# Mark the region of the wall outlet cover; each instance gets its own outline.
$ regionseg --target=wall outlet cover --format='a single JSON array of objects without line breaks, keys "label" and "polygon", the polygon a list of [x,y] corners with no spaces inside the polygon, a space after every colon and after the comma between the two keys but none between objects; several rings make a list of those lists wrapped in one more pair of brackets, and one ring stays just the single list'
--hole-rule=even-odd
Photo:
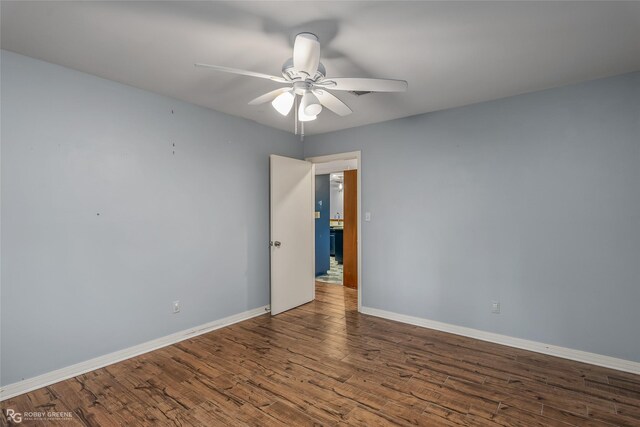
[{"label": "wall outlet cover", "polygon": [[491,308],[491,312],[494,314],[499,314],[500,312],[500,302],[496,301],[493,301],[492,304]]}]

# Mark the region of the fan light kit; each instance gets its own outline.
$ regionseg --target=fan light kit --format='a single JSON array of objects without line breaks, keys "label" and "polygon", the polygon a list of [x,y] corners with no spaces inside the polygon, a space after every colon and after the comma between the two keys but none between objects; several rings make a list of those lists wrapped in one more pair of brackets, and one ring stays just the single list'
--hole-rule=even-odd
[{"label": "fan light kit", "polygon": [[195,66],[202,67],[224,72],[266,79],[288,85],[269,92],[250,101],[248,105],[258,105],[270,102],[276,111],[284,116],[288,116],[293,108],[295,117],[294,126],[294,132],[298,135],[298,125],[300,121],[300,136],[304,137],[304,123],[315,120],[322,111],[324,107],[340,116],[350,115],[352,111],[348,106],[327,90],[365,92],[405,92],[408,86],[407,81],[384,79],[331,77],[327,78],[325,67],[320,61],[320,44],[317,36],[310,33],[300,33],[295,38],[293,56],[284,63],[282,69],[282,77],[275,76],[244,70],[220,66],[196,63]]}]

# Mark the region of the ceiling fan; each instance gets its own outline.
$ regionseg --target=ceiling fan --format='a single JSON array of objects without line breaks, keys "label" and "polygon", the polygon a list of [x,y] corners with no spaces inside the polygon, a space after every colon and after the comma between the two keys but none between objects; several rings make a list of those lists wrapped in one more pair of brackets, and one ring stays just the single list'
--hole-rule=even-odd
[{"label": "ceiling fan", "polygon": [[315,120],[324,107],[341,116],[349,115],[353,112],[348,106],[327,90],[363,92],[402,92],[407,90],[408,85],[406,81],[400,80],[361,78],[327,77],[325,67],[320,61],[320,45],[318,37],[312,33],[304,32],[297,35],[294,42],[293,57],[287,60],[282,67],[282,77],[274,76],[256,72],[208,64],[196,63],[195,67],[202,67],[224,72],[266,79],[289,86],[271,91],[250,101],[248,105],[258,105],[270,102],[277,111],[284,116],[288,116],[295,103],[295,133],[298,134],[298,122],[301,122],[301,135],[304,135],[304,122]]}]

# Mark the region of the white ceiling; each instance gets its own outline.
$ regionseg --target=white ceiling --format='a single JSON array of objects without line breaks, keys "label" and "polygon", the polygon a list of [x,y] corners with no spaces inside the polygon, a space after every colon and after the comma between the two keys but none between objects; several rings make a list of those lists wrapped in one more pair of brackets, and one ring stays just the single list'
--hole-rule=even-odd
[{"label": "white ceiling", "polygon": [[280,116],[268,104],[254,108],[246,103],[256,96],[281,86],[270,81],[226,74],[192,67],[197,61],[279,75],[282,63],[291,56],[291,37],[303,30],[317,33],[323,46],[322,60],[329,76],[370,77],[403,79],[409,82],[409,92],[398,94],[371,94],[359,97],[342,91],[335,93],[355,111],[351,116],[339,117],[325,109],[316,121],[307,125],[307,134],[324,132],[459,106],[626,72],[640,70],[640,2],[201,2],[113,2],[1,1],[1,42],[2,48],[283,129],[293,130],[293,119]]}]

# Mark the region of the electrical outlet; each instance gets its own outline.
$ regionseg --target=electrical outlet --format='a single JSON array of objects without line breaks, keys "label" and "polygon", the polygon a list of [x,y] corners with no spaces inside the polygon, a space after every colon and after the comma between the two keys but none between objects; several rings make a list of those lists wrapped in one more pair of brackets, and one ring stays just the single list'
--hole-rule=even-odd
[{"label": "electrical outlet", "polygon": [[179,300],[172,302],[173,313],[175,314],[180,312],[180,302]]},{"label": "electrical outlet", "polygon": [[491,313],[495,314],[499,314],[500,312],[500,302],[498,301],[493,301],[492,304],[491,309]]}]

